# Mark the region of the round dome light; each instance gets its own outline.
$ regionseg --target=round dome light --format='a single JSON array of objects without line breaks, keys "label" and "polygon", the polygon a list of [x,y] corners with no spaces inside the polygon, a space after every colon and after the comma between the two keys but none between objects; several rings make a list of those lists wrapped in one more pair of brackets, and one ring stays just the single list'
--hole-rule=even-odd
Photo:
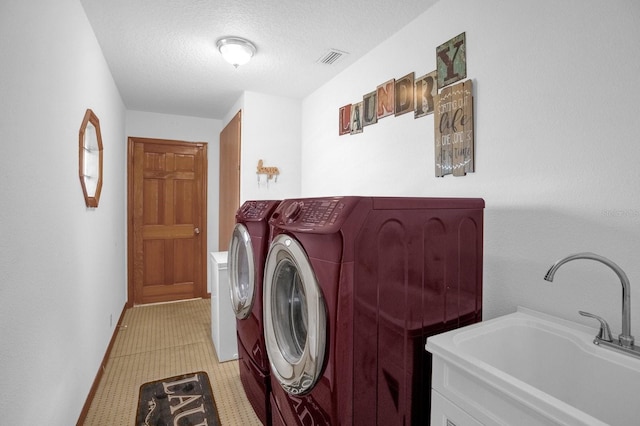
[{"label": "round dome light", "polygon": [[219,51],[224,59],[235,67],[246,64],[256,53],[256,47],[250,41],[237,37],[228,37],[218,40],[217,45]]}]

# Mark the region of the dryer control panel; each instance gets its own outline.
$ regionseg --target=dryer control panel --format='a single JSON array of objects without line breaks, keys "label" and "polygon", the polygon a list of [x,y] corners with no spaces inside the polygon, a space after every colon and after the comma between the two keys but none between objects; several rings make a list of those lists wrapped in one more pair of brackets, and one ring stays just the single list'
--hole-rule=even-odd
[{"label": "dryer control panel", "polygon": [[254,201],[247,201],[241,206],[236,214],[236,218],[242,219],[246,221],[259,221],[264,219],[268,219],[268,217],[276,206],[281,201],[267,200],[258,200]]},{"label": "dryer control panel", "polygon": [[320,198],[289,200],[285,200],[274,213],[270,221],[271,225],[284,229],[295,231],[328,233],[337,230],[341,221],[348,213],[356,201],[353,197],[333,197],[331,198]]}]

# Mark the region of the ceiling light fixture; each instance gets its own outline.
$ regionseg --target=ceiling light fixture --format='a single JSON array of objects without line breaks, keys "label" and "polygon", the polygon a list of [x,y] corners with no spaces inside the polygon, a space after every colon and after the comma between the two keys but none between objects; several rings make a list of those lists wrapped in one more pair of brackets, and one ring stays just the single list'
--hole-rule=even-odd
[{"label": "ceiling light fixture", "polygon": [[257,49],[254,44],[244,39],[236,37],[226,37],[217,41],[217,47],[224,59],[235,67],[246,64],[255,54]]}]

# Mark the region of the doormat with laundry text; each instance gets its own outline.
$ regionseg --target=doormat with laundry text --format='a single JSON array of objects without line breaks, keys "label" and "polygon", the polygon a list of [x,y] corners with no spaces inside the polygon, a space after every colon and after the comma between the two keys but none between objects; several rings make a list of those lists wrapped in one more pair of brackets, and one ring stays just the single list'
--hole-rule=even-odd
[{"label": "doormat with laundry text", "polygon": [[206,372],[197,372],[168,378],[143,384],[140,388],[136,422],[136,426],[187,425],[201,425],[216,426],[220,425],[216,406],[208,376]]}]

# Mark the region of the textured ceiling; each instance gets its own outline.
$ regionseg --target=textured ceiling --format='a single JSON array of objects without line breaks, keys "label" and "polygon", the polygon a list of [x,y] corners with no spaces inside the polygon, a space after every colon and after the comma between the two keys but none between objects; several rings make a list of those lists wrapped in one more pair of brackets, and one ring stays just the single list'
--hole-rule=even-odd
[{"label": "textured ceiling", "polygon": [[[244,90],[302,99],[359,58],[424,12],[437,0],[224,0],[80,0],[100,44],[127,109],[181,115],[222,119]],[[237,69],[223,61],[216,48],[216,40],[226,36],[237,36],[249,39],[257,46],[257,54],[249,63]],[[317,63],[331,48],[350,53],[331,65]]]}]

